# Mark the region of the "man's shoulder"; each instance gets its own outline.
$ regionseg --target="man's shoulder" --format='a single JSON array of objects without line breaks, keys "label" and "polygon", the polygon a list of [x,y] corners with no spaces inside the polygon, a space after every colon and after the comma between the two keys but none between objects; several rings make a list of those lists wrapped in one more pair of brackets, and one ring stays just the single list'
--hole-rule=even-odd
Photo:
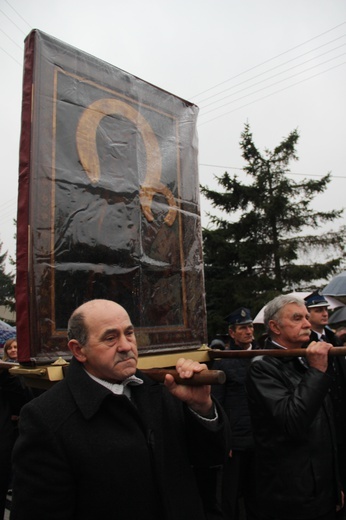
[{"label": "man's shoulder", "polygon": [[334,345],[332,346],[342,346],[342,342],[341,341],[331,328],[328,326],[326,326],[325,329],[325,334],[327,338],[328,341]]},{"label": "man's shoulder", "polygon": [[270,364],[279,365],[283,362],[282,361],[284,358],[277,356],[272,356],[268,351],[268,354],[265,353],[266,350],[270,351],[275,350],[281,350],[285,348],[283,347],[282,347],[278,344],[274,343],[270,337],[267,337],[261,350],[261,354],[259,354],[253,358],[253,361],[258,362],[268,363]]},{"label": "man's shoulder", "polygon": [[252,358],[251,363],[251,367],[261,368],[269,370],[278,370],[283,371],[285,366],[289,367],[292,365],[294,366],[297,358],[288,355],[282,356],[277,356],[271,355],[268,351],[268,354],[265,354],[265,350],[280,350],[281,348],[270,340],[267,340],[265,347],[259,355]]},{"label": "man's shoulder", "polygon": [[269,354],[267,355],[265,354],[261,354],[251,359],[250,367],[249,368],[249,372],[256,370],[265,371],[282,370],[283,362],[287,360],[287,358],[281,358],[273,356]]},{"label": "man's shoulder", "polygon": [[70,416],[76,412],[76,405],[69,391],[65,380],[62,380],[39,396],[34,398],[22,408],[20,415],[21,421],[26,429],[30,424],[42,428],[52,431],[57,431],[63,423],[64,425]]},{"label": "man's shoulder", "polygon": [[46,390],[40,395],[31,400],[25,407],[27,409],[38,409],[55,408],[64,403],[68,402],[68,394],[69,394],[66,382],[66,380],[63,380],[57,383],[56,383],[50,388]]},{"label": "man's shoulder", "polygon": [[80,393],[86,401],[90,399],[89,379],[85,375],[83,370],[79,363],[72,360],[67,370],[63,379],[52,386],[25,406],[26,410],[43,414],[48,417],[53,422],[61,420],[65,416],[70,414],[77,406],[76,403]]}]

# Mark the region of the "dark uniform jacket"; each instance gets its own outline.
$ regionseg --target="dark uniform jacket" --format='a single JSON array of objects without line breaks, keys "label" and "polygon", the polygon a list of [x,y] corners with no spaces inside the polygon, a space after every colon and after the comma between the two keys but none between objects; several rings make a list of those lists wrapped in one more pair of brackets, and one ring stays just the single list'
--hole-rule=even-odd
[{"label": "dark uniform jacket", "polygon": [[[213,395],[223,407],[230,421],[232,433],[232,449],[237,450],[244,450],[253,448],[253,440],[251,422],[247,399],[245,384],[247,371],[250,364],[250,359],[242,358],[223,358],[213,362],[212,368],[216,370],[221,370],[225,372],[226,380],[224,384],[220,385],[213,385],[212,390]],[[236,346],[230,348],[236,349]]]},{"label": "dark uniform jacket", "polygon": [[[329,362],[328,373],[332,379],[330,391],[334,407],[334,416],[337,428],[338,443],[344,452],[346,445],[346,361],[345,356],[329,356]],[[325,341],[326,341],[336,347],[342,346],[342,342],[340,340],[328,326],[324,328]],[[319,336],[315,331],[311,331],[310,341],[319,341]],[[344,468],[343,471],[346,477],[346,468]],[[346,461],[343,460],[344,465]]]},{"label": "dark uniform jacket", "polygon": [[[329,356],[329,363],[328,372],[332,380],[330,391],[330,395],[332,399],[336,432],[338,450],[339,470],[344,493],[346,489],[346,361],[345,356]],[[325,340],[336,347],[344,346],[340,340],[327,325],[324,329]],[[310,341],[319,341],[319,336],[315,331],[311,331]]]},{"label": "dark uniform jacket", "polygon": [[15,477],[11,520],[93,520],[97,519],[136,520],[176,519],[201,520],[204,516],[191,465],[209,466],[222,463],[229,449],[228,428],[219,408],[220,423],[214,431],[168,392],[163,385],[155,383],[141,373],[136,374],[144,380],[144,385],[131,387],[131,402],[126,396],[114,394],[90,378],[76,359],[72,361],[65,379],[21,410],[20,435],[14,450],[14,463]]},{"label": "dark uniform jacket", "polygon": [[[324,329],[325,334],[327,342],[332,344],[334,346],[342,346],[342,343],[332,330],[327,326]],[[310,336],[310,342],[313,341],[318,341],[319,337],[317,333],[313,330],[312,329]]]},{"label": "dark uniform jacket", "polygon": [[[331,381],[329,375],[302,363],[299,358],[289,357],[278,358],[267,356],[255,357],[248,371],[247,386],[256,452],[258,495],[261,513],[277,519],[312,519],[334,510],[340,498],[336,458],[336,444],[331,405],[328,394]],[[276,348],[269,340],[266,348]]]}]

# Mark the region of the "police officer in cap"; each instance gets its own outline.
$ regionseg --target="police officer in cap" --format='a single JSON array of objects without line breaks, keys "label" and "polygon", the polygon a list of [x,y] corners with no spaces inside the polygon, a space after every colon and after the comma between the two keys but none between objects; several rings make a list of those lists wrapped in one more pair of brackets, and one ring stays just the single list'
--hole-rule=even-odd
[{"label": "police officer in cap", "polygon": [[[230,420],[232,431],[232,448],[223,469],[222,490],[222,506],[225,520],[238,520],[241,516],[242,505],[240,500],[243,500],[246,511],[247,520],[253,520],[257,518],[256,514],[254,468],[254,446],[245,386],[246,373],[251,359],[241,358],[224,358],[214,361],[212,368],[224,371],[226,375],[225,384],[212,386],[212,393],[224,408]],[[230,349],[243,350],[255,348],[253,321],[249,309],[242,307],[235,310],[226,317],[230,339]]]},{"label": "police officer in cap", "polygon": [[329,316],[328,311],[329,304],[322,294],[315,292],[305,298],[305,303],[309,313],[309,320],[311,324],[311,341],[320,341],[322,340],[332,344],[333,346],[337,346],[341,344],[338,338],[328,325]]},{"label": "police officer in cap", "polygon": [[[330,392],[333,404],[338,451],[339,470],[344,493],[346,490],[346,361],[344,356],[330,356],[329,361],[328,372],[331,377],[333,382]],[[343,344],[328,325],[329,316],[328,311],[329,303],[319,292],[315,292],[305,298],[306,306],[309,312],[309,320],[311,324],[311,333],[310,337],[311,341],[325,341],[336,347]],[[337,514],[336,518],[346,519],[346,511],[344,506]]]}]

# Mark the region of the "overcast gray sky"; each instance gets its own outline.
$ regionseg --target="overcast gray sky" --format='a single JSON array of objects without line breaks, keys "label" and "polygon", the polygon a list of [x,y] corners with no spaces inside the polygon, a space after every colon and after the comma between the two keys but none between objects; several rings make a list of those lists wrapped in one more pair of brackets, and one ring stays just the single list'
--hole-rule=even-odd
[{"label": "overcast gray sky", "polygon": [[[292,163],[293,178],[297,180],[310,176],[319,177],[331,171],[332,180],[326,193],[316,198],[313,206],[327,210],[345,208],[346,166],[345,118],[346,114],[346,0],[126,0],[0,0],[0,53],[1,81],[0,156],[2,187],[0,191],[0,239],[3,243],[2,253],[6,250],[13,256],[15,249],[13,220],[16,216],[24,38],[34,27],[200,106],[198,122],[200,183],[215,188],[214,174],[220,175],[226,170],[245,180],[239,142],[245,122],[250,123],[256,145],[261,149],[274,147],[295,128],[299,129],[298,162]],[[207,202],[201,199],[202,225],[208,225],[205,213],[209,208]],[[345,223],[345,216],[334,227]]]}]

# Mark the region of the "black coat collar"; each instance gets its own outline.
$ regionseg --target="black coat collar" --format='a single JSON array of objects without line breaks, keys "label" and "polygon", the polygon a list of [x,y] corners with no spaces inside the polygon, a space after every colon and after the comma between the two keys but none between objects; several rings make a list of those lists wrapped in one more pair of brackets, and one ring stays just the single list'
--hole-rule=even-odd
[{"label": "black coat collar", "polygon": [[[83,415],[87,420],[94,416],[98,411],[104,400],[110,396],[117,397],[108,389],[98,383],[88,376],[83,367],[84,366],[73,357],[67,371],[66,382],[71,392],[78,407]],[[149,388],[150,393],[160,389],[160,385],[149,378],[138,370],[135,375],[143,380],[144,384],[132,389],[137,401],[141,399],[141,395],[146,393]],[[121,398],[124,396],[117,396]]]}]

